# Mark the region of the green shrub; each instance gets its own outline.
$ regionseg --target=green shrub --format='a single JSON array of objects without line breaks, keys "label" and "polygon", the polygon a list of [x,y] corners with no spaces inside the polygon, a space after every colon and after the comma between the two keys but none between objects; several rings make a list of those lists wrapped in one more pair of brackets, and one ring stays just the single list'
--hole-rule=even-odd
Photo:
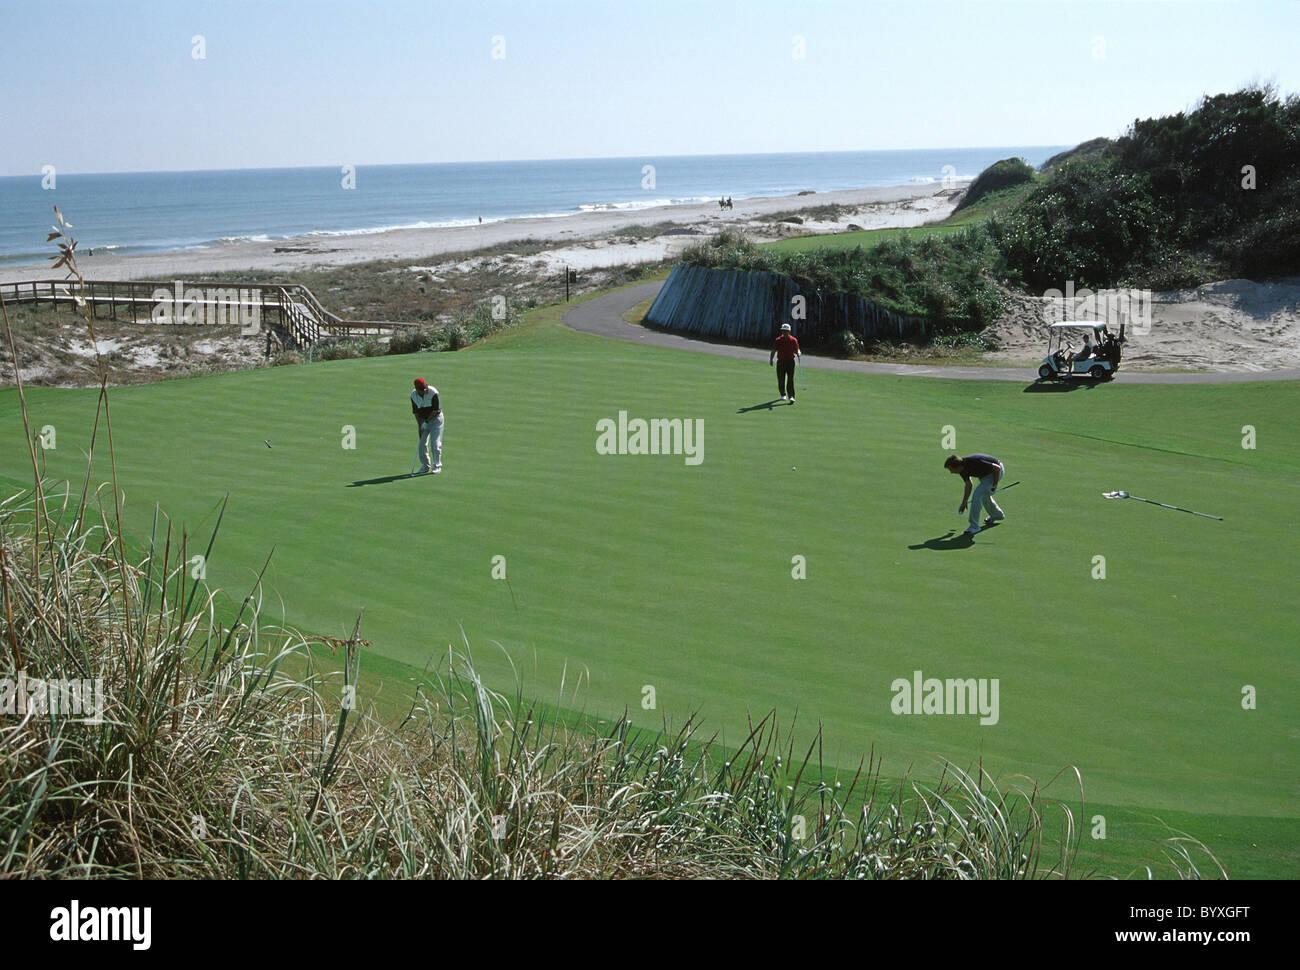
[{"label": "green shrub", "polygon": [[1038,187],[1014,210],[997,223],[994,232],[1007,263],[1033,288],[1064,287],[1067,280],[1096,289],[1113,285],[1136,264],[1146,264],[1161,248],[1161,240],[1170,229],[1170,218],[1153,196],[1147,177],[1125,171],[1112,157],[1065,163],[1046,183]]},{"label": "green shrub", "polygon": [[461,349],[473,342],[469,330],[462,324],[458,322],[445,326],[442,331],[447,350],[454,351]]},{"label": "green shrub", "polygon": [[1034,169],[1021,158],[1008,158],[993,163],[976,177],[956,207],[954,211],[960,211],[974,204],[986,196],[1010,187],[1033,181],[1035,176]]},{"label": "green shrub", "polygon": [[979,333],[970,331],[943,333],[934,335],[930,340],[930,344],[935,347],[959,349],[969,349],[982,352],[995,349],[996,345]]},{"label": "green shrub", "polygon": [[427,349],[433,343],[433,335],[431,331],[421,328],[402,328],[395,331],[389,341],[387,349],[387,353],[392,355],[416,353]]},{"label": "green shrub", "polygon": [[[1093,288],[1140,284],[1154,289],[1187,286],[1228,275],[1260,278],[1300,273],[1300,218],[1295,201],[1300,190],[1300,97],[1280,98],[1271,88],[1254,86],[1236,92],[1204,97],[1191,112],[1137,121],[1114,143],[1089,143],[1050,161],[1048,179],[991,229],[1007,262],[1009,276],[1033,287],[1062,287],[1067,280]],[[1246,184],[1245,164],[1253,167],[1255,186]]]},{"label": "green shrub", "polygon": [[851,358],[863,354],[864,346],[860,337],[852,331],[846,329],[841,331],[836,335],[831,349],[835,356],[843,358]]},{"label": "green shrub", "polygon": [[320,345],[314,355],[316,359],[324,361],[359,358],[363,356],[362,350],[356,342],[350,341],[334,341]]}]

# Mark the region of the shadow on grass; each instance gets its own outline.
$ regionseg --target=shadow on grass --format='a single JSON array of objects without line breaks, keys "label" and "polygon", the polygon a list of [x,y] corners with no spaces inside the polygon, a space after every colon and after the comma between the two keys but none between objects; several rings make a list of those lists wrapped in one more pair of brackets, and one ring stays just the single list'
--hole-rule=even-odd
[{"label": "shadow on grass", "polygon": [[969,548],[973,545],[973,536],[964,532],[958,533],[954,530],[950,530],[945,535],[930,539],[922,543],[908,546],[911,550],[931,549],[937,551],[946,551]]},{"label": "shadow on grass", "polygon": [[778,399],[774,399],[766,402],[749,407],[738,409],[736,413],[746,413],[758,410],[770,410],[780,406],[788,406],[788,402]]},{"label": "shadow on grass", "polygon": [[412,475],[408,473],[392,475],[366,480],[361,480],[348,483],[346,487],[361,487],[365,486],[383,484],[411,479],[419,476]]},{"label": "shadow on grass", "polygon": [[1073,378],[1057,381],[1037,380],[1024,388],[1024,393],[1035,393],[1068,392],[1083,388],[1091,390],[1106,381],[1096,381],[1089,378]]}]

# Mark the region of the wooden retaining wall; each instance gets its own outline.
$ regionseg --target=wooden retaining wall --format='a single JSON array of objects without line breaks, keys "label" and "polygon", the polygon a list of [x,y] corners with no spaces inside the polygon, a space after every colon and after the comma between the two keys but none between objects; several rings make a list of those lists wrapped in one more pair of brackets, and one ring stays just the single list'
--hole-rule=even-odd
[{"label": "wooden retaining wall", "polygon": [[[796,337],[811,346],[826,342],[846,329],[865,340],[917,338],[926,334],[926,319],[899,315],[853,295],[802,289],[792,278],[764,271],[720,270],[678,264],[671,273],[645,317],[648,323],[671,330],[730,342],[767,344],[776,336],[782,323],[790,323]],[[798,294],[806,298],[806,320],[791,319],[792,300]]]}]

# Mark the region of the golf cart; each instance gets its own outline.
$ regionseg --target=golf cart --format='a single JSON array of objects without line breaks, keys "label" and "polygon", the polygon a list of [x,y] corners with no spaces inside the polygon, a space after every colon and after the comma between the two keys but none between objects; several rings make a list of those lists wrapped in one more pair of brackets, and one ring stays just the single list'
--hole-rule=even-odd
[{"label": "golf cart", "polygon": [[[1038,370],[1039,380],[1067,380],[1072,377],[1086,377],[1096,381],[1111,379],[1118,369],[1125,340],[1123,322],[1118,336],[1111,334],[1103,322],[1084,322],[1080,323],[1058,323],[1050,325],[1047,353]],[[1081,342],[1091,339],[1091,350],[1085,345],[1076,354],[1072,342],[1075,338]]]}]

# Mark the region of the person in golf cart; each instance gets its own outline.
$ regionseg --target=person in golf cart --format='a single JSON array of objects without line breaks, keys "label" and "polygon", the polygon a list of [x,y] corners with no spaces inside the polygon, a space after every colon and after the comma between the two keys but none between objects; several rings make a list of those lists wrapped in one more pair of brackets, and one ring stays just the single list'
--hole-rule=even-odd
[{"label": "person in golf cart", "polygon": [[[1104,322],[1088,322],[1052,323],[1048,329],[1048,351],[1038,369],[1038,379],[1043,380],[1068,378],[1072,376],[1086,376],[1095,380],[1104,380],[1112,376],[1118,368],[1124,336],[1122,323],[1118,337],[1108,330]],[[1070,337],[1085,330],[1083,350],[1075,353]]]},{"label": "person in golf cart", "polygon": [[1114,368],[1118,367],[1121,357],[1122,333],[1118,338],[1107,330],[1103,332],[1101,342],[1097,349],[1096,355],[1098,359],[1107,361]]}]

